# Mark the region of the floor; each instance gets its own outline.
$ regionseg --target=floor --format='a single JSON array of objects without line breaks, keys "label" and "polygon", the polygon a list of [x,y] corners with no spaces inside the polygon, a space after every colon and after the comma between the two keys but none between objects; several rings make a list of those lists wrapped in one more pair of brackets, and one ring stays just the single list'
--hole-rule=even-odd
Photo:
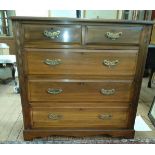
[{"label": "floor", "polygon": [[[143,78],[142,86],[141,89],[139,102],[138,106],[137,115],[141,115],[141,116],[143,119],[152,130],[153,131],[143,132],[144,131],[140,132],[136,132],[135,134],[135,138],[155,138],[155,128],[152,124],[147,115],[148,115],[149,110],[152,103],[152,101],[155,95],[155,82],[154,81],[151,88],[147,88],[148,80],[148,78]],[[152,80],[155,81],[155,78],[154,80]]]},{"label": "floor", "polygon": [[22,114],[21,110],[20,99],[20,95],[18,94],[13,93],[13,87],[14,89],[13,83],[10,83],[6,85],[0,85],[0,141],[5,141],[5,140],[9,141],[16,140],[23,140],[22,132],[23,128]]},{"label": "floor", "polygon": [[[22,130],[23,132],[23,125],[21,107],[20,102],[20,98],[19,94],[17,94],[13,93],[13,83],[10,83],[6,85],[0,85],[0,141],[15,141],[13,140],[19,141],[23,141]],[[155,94],[155,84],[153,84],[151,89],[147,87],[148,78],[144,78],[143,80],[139,103],[137,114],[139,115],[140,114],[144,120],[152,130],[153,131],[137,131],[135,134],[135,138],[155,138],[155,128],[151,123],[147,115],[154,96]]]}]

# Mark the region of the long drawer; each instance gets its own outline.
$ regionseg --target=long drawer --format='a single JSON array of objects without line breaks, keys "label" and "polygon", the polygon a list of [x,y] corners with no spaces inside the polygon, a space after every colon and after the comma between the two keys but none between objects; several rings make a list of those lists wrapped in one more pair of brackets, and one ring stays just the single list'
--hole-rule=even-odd
[{"label": "long drawer", "polygon": [[132,26],[122,25],[124,26],[118,25],[116,25],[112,24],[114,25],[96,26],[87,26],[86,28],[86,32],[85,43],[88,44],[109,44],[113,45],[120,44],[139,44],[140,40],[141,32],[143,27],[141,26]]},{"label": "long drawer", "polygon": [[67,101],[65,102],[61,101],[63,102],[57,101],[59,102],[55,101],[54,102],[52,101],[47,101],[41,102],[37,101],[39,102],[33,101],[35,102],[29,102],[29,104],[33,107],[47,107],[56,108],[60,107],[67,108],[85,108],[89,107],[94,108],[99,107],[110,108],[108,107],[115,108],[130,107],[132,103],[131,101],[127,102],[120,102],[104,101],[99,102],[90,101],[76,102],[78,101],[71,102]]},{"label": "long drawer", "polygon": [[32,128],[53,128],[51,129],[57,128],[61,129],[70,128],[68,129],[75,128],[89,128],[104,129],[109,128],[107,129],[123,128],[127,128],[128,118],[129,113],[127,108],[60,108],[40,107],[33,107],[31,111]]},{"label": "long drawer", "polygon": [[56,50],[38,50],[40,49],[31,50],[27,49],[25,52],[27,64],[27,74],[56,75],[89,75],[111,76],[134,76],[136,68],[138,54],[138,50],[70,50],[60,50],[62,49]]},{"label": "long drawer", "polygon": [[24,26],[23,24],[24,38],[24,46],[26,47],[30,47],[49,48],[53,48],[53,45],[67,45],[69,44],[80,45],[82,40],[81,33],[81,26],[79,25],[41,25],[34,24],[28,25],[30,24],[25,24]]},{"label": "long drawer", "polygon": [[127,102],[131,101],[133,89],[133,87],[132,83],[128,82],[120,82],[106,81],[108,82],[100,81],[96,81],[90,80],[86,81],[76,80],[70,80],[66,79],[62,80],[55,80],[46,79],[42,80],[30,80],[28,83],[28,87],[29,101],[120,101]]}]

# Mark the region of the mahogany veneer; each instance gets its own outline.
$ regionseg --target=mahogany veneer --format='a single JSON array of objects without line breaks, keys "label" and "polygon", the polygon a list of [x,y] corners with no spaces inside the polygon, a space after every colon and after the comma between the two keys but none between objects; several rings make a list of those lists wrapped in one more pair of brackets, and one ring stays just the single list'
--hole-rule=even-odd
[{"label": "mahogany veneer", "polygon": [[83,19],[59,18],[16,17],[13,17],[14,34],[16,42],[16,46],[20,85],[20,90],[22,105],[24,120],[24,140],[31,140],[34,138],[55,135],[78,136],[103,135],[109,135],[115,137],[134,138],[134,125],[141,84],[142,78],[147,52],[147,47],[149,42],[152,23],[144,21],[87,20]]}]

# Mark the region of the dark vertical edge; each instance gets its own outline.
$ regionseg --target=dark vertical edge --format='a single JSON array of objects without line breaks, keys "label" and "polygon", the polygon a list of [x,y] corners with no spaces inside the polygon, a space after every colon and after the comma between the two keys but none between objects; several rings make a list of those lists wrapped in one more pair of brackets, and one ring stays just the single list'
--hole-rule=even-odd
[{"label": "dark vertical edge", "polygon": [[27,98],[27,81],[24,75],[23,64],[24,66],[23,59],[24,61],[23,56],[23,48],[22,50],[23,41],[22,36],[23,38],[23,34],[21,30],[21,26],[22,26],[20,22],[16,21],[13,21],[13,29],[15,41],[16,56],[17,60],[18,75],[19,79],[19,84],[21,100],[23,116],[24,125],[24,129],[29,129],[30,127],[30,121],[31,123],[30,118],[31,120],[30,115],[29,106]]},{"label": "dark vertical edge", "polygon": [[24,74],[25,72],[24,77],[27,78],[28,78],[26,73],[28,73],[28,63],[27,58],[28,54],[27,56],[27,50],[25,49],[23,49],[23,55],[24,67],[23,65],[24,69],[23,67],[24,71]]},{"label": "dark vertical edge", "polygon": [[81,18],[81,10],[76,10],[76,18]]},{"label": "dark vertical edge", "polygon": [[143,76],[145,65],[147,55],[148,43],[149,45],[151,30],[152,26],[144,26],[143,29],[141,36],[139,48],[140,48],[139,50],[139,54],[138,58],[136,71],[135,78],[133,82],[134,82],[134,87],[132,103],[129,111],[129,115],[128,126],[131,130],[132,128],[133,130],[134,126],[136,115],[138,104],[139,98],[141,87]]}]

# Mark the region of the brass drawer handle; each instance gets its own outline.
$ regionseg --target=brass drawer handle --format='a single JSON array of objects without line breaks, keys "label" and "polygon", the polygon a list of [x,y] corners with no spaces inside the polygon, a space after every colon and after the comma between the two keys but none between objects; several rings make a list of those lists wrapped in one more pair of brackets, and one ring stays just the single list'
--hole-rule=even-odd
[{"label": "brass drawer handle", "polygon": [[63,117],[63,115],[59,115],[54,113],[50,113],[49,115],[48,113],[48,118],[51,120],[61,120]]},{"label": "brass drawer handle", "polygon": [[43,62],[47,65],[54,66],[58,65],[62,63],[61,59],[47,59]]},{"label": "brass drawer handle", "polygon": [[109,39],[114,40],[115,40],[121,37],[123,33],[121,32],[113,33],[115,32],[106,32],[105,36]]},{"label": "brass drawer handle", "polygon": [[101,89],[101,94],[106,95],[114,95],[116,91],[115,89],[108,89],[110,90],[106,89],[102,88],[104,89]]},{"label": "brass drawer handle", "polygon": [[61,89],[56,89],[50,88],[46,91],[50,94],[52,94],[56,95],[62,93],[64,91]]},{"label": "brass drawer handle", "polygon": [[119,60],[112,60],[114,61],[106,60],[106,58],[103,62],[104,65],[110,68],[116,66],[119,62]]},{"label": "brass drawer handle", "polygon": [[44,34],[44,36],[48,37],[46,38],[54,39],[59,37],[61,32],[58,30],[59,31],[46,30],[45,30],[43,34]]},{"label": "brass drawer handle", "polygon": [[112,119],[112,115],[110,114],[100,114],[99,113],[98,118],[104,120],[108,120]]}]

